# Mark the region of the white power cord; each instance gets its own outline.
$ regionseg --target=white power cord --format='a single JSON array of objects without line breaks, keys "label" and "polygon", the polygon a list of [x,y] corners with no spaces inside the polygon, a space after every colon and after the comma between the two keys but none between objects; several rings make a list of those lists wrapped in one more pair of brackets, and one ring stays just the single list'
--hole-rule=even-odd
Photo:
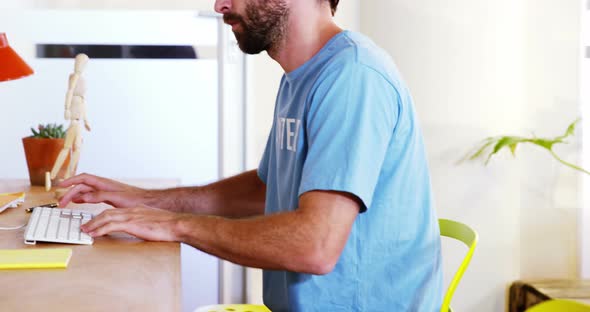
[{"label": "white power cord", "polygon": [[18,226],[10,226],[8,227],[0,226],[0,230],[7,230],[5,231],[13,230],[17,230],[22,228],[26,226],[27,225],[26,223]]}]

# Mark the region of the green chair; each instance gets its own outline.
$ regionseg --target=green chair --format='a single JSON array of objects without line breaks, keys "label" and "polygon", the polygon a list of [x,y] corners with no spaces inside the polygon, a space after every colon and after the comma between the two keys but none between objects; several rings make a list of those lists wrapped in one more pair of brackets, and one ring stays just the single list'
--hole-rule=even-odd
[{"label": "green chair", "polygon": [[557,299],[552,299],[547,301],[542,302],[526,310],[526,312],[590,312],[590,306],[585,304],[569,300]]},{"label": "green chair", "polygon": [[450,305],[452,297],[457,286],[465,271],[469,264],[478,241],[478,234],[468,226],[462,223],[445,219],[439,219],[439,224],[441,236],[453,238],[463,242],[469,249],[462,262],[459,268],[456,272],[445,294],[440,312],[451,312],[453,311]]},{"label": "green chair", "polygon": [[240,304],[220,304],[218,305],[213,305],[201,307],[193,312],[271,312],[266,306],[262,305]]}]

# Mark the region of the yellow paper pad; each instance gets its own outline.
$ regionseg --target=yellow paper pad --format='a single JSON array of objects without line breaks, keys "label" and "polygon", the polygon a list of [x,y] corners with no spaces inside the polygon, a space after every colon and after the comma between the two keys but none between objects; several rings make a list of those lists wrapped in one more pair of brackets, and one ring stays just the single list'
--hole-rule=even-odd
[{"label": "yellow paper pad", "polygon": [[21,192],[17,193],[1,193],[0,196],[0,212],[1,212],[7,208],[10,207],[14,206],[15,207],[20,203],[24,202],[25,197],[25,193],[24,192]]},{"label": "yellow paper pad", "polygon": [[56,249],[36,249],[0,249],[0,269],[30,269],[53,268],[66,268],[72,255],[72,250],[64,248]]}]

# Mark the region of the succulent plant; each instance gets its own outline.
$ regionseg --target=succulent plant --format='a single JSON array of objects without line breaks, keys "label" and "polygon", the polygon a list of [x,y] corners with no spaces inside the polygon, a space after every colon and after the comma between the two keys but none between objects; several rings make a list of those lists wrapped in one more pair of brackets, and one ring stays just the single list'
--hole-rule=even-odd
[{"label": "succulent plant", "polygon": [[45,125],[39,124],[36,131],[34,128],[31,128],[32,133],[34,134],[29,137],[38,138],[52,138],[50,139],[64,138],[65,136],[65,132],[63,128],[63,125],[51,124],[47,124]]}]

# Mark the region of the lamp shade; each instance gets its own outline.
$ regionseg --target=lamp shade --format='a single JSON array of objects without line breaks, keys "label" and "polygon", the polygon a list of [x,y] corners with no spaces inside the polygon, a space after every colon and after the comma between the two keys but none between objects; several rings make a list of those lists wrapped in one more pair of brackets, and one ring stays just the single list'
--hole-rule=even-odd
[{"label": "lamp shade", "polygon": [[5,33],[0,33],[0,82],[4,81],[17,79],[33,74],[33,70],[23,61],[13,49],[9,46],[7,38]]}]

